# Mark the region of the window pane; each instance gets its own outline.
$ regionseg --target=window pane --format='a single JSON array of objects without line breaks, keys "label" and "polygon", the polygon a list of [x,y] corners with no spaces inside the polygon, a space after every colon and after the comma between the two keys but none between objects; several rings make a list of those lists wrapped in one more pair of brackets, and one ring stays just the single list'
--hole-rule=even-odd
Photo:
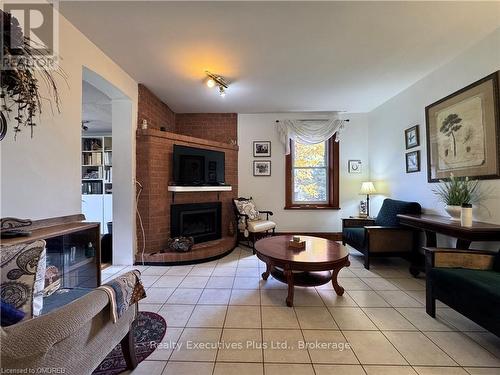
[{"label": "window pane", "polygon": [[293,159],[294,160],[293,167],[326,167],[326,142],[316,144],[308,145],[294,142]]},{"label": "window pane", "polygon": [[314,168],[300,169],[293,169],[294,193],[294,202],[327,202],[327,174],[325,168]]}]

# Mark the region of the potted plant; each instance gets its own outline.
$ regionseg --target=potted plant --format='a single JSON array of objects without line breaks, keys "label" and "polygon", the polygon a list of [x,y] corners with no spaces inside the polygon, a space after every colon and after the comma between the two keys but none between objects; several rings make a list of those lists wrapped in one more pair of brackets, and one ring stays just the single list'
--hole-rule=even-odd
[{"label": "potted plant", "polygon": [[7,68],[2,67],[0,78],[0,141],[7,131],[7,120],[13,119],[14,138],[21,131],[21,127],[30,127],[32,137],[35,125],[35,117],[42,112],[42,100],[49,99],[40,94],[40,81],[44,81],[58,111],[60,107],[60,99],[53,75],[54,72],[65,78],[64,72],[58,67],[54,70],[49,69],[39,65],[35,66],[29,63],[39,52],[32,46],[37,44],[24,34],[18,20],[9,13],[0,10],[0,15],[2,19],[0,23],[3,38],[1,55],[3,62],[16,61],[25,61],[25,63],[18,63]]},{"label": "potted plant", "polygon": [[461,210],[461,206],[464,204],[473,204],[477,203],[481,200],[481,196],[479,192],[479,181],[470,179],[467,177],[456,177],[451,173],[449,180],[441,180],[439,185],[433,191],[446,206],[445,207],[446,212],[451,216],[451,220],[460,220]]}]

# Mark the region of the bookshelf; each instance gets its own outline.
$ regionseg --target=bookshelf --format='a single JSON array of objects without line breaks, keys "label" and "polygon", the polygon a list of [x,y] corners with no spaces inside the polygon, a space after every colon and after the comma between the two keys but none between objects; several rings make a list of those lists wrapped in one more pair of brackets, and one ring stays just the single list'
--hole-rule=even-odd
[{"label": "bookshelf", "polygon": [[82,136],[82,195],[91,195],[112,194],[112,137],[108,136]]},{"label": "bookshelf", "polygon": [[103,234],[107,233],[107,222],[112,221],[112,137],[103,135],[83,135],[81,147],[81,162],[82,202],[82,211],[88,220],[101,222],[101,230]]}]

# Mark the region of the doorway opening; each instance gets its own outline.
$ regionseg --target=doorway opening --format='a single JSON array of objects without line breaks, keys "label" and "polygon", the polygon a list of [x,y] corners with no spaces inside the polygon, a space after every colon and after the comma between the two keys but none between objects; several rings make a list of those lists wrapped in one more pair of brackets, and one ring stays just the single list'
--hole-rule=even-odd
[{"label": "doorway opening", "polygon": [[88,221],[96,221],[101,223],[101,263],[116,265],[132,265],[136,248],[135,231],[135,157],[135,139],[136,119],[132,117],[133,109],[132,100],[119,89],[100,75],[83,66],[82,79],[82,131],[81,135],[82,173],[82,212]]}]

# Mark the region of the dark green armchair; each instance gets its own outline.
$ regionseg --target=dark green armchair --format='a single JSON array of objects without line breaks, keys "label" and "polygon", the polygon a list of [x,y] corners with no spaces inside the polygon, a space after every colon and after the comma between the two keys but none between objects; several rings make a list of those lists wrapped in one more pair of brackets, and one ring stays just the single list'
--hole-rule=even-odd
[{"label": "dark green armchair", "polygon": [[425,248],[426,260],[426,310],[428,315],[435,317],[436,309],[436,299],[444,303],[496,335],[500,337],[500,252],[476,250],[466,250]]},{"label": "dark green armchair", "polygon": [[398,214],[413,214],[417,215],[421,213],[421,205],[415,202],[408,202],[390,199],[385,199],[377,217],[373,220],[357,219],[343,219],[342,228],[342,241],[345,246],[347,244],[364,254],[364,268],[369,269],[370,261],[370,257],[377,256],[412,256],[418,233],[411,229],[400,226],[399,221]]}]

